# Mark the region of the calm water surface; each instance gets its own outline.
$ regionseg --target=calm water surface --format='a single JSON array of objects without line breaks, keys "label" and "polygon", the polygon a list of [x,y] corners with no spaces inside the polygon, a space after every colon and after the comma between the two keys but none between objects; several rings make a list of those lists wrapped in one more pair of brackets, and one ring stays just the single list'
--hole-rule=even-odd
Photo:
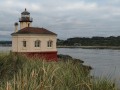
[{"label": "calm water surface", "polygon": [[[67,48],[59,48],[58,51],[59,54],[66,54],[71,56],[75,58],[76,58],[80,59],[86,62],[84,64],[92,66],[94,68],[91,73],[92,75],[97,76],[102,76],[106,77],[105,76],[109,78],[113,78],[112,79],[117,81],[120,82],[120,50],[116,50],[104,49],[88,49],[72,48],[73,49]],[[0,47],[0,51],[5,52],[12,49],[10,48],[12,47]]]},{"label": "calm water surface", "polygon": [[11,47],[1,47],[0,45],[0,52],[6,52],[11,50]]},{"label": "calm water surface", "polygon": [[59,48],[58,51],[59,54],[66,54],[70,55],[75,58],[78,58],[86,62],[84,64],[92,66],[94,68],[91,73],[93,75],[98,76],[102,77],[100,76],[106,77],[114,79],[112,80],[120,81],[120,50],[116,50],[104,49],[80,49],[76,48],[75,50],[75,48],[73,49],[63,48]]}]

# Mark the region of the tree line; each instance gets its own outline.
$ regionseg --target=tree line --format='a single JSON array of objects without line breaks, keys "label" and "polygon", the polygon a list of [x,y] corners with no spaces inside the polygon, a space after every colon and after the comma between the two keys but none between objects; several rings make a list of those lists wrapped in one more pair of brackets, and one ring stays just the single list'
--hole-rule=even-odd
[{"label": "tree line", "polygon": [[60,46],[120,46],[120,36],[114,37],[116,36],[105,37],[101,37],[95,36],[97,37],[90,37],[92,38],[86,37],[77,37],[69,38],[66,40],[62,40],[58,39],[57,41],[57,45]]},{"label": "tree line", "polygon": [[0,46],[11,46],[12,42],[13,41],[0,41]]},{"label": "tree line", "polygon": [[[101,37],[95,36],[97,37],[90,37],[92,38],[88,37],[77,37],[69,38],[65,40],[57,39],[57,46],[120,46],[120,36],[116,36],[115,38],[115,36],[105,37]],[[12,41],[0,41],[0,45],[5,46],[13,44],[12,43]]]}]

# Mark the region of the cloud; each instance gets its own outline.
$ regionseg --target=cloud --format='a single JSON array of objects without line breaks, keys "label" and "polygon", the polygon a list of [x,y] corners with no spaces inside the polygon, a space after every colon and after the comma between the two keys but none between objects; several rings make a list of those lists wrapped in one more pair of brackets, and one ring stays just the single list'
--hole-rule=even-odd
[{"label": "cloud", "polygon": [[57,10],[64,10],[62,11],[67,10],[83,10],[88,11],[95,10],[97,8],[97,4],[95,3],[86,3],[82,1],[81,2],[71,3],[66,4],[63,6],[57,7]]},{"label": "cloud", "polygon": [[[34,2],[29,3],[25,1],[21,0],[22,1],[14,0],[5,0],[5,1],[0,3],[1,9],[0,10],[6,12],[10,12],[14,13],[14,12],[18,13],[18,11],[19,13],[18,8],[19,10],[25,8],[30,8],[31,11],[38,11],[42,10],[42,7],[39,3],[39,5],[36,3],[32,3]],[[4,8],[4,9],[3,10],[3,8]],[[12,10],[14,11],[11,11]]]},{"label": "cloud", "polygon": [[[24,9],[25,7],[31,13],[31,17],[33,17],[33,26],[38,27],[43,27],[55,32],[56,33],[57,33],[59,37],[64,38],[75,36],[84,36],[110,35],[119,35],[120,33],[119,29],[120,27],[119,22],[120,24],[120,0],[68,0],[70,1],[66,0],[2,0],[0,4],[0,13],[1,11],[0,17],[2,22],[0,22],[0,30],[1,34],[3,31],[3,36],[5,37],[14,31],[14,22],[18,21],[18,17],[19,18],[21,13]],[[68,33],[68,35],[64,35],[67,33]]]},{"label": "cloud", "polygon": [[8,35],[12,32],[9,31],[0,31],[0,35]]}]

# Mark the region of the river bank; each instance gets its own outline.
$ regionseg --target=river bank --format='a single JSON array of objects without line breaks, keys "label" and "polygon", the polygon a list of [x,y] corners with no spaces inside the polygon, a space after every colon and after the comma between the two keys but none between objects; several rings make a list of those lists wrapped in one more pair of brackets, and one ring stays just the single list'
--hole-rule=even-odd
[{"label": "river bank", "polygon": [[[92,75],[88,74],[88,70],[84,70],[86,69],[79,63],[75,63],[74,65],[73,61],[63,60],[65,61],[53,62],[47,62],[44,60],[37,58],[30,58],[26,57],[23,55],[15,55],[12,53],[8,54],[4,54],[0,56],[0,62],[1,68],[0,73],[0,86],[1,90],[6,90],[6,88],[9,88],[9,90],[42,90],[40,89],[48,90],[52,89],[53,90],[59,90],[57,89],[64,90],[104,90],[118,90],[116,84],[112,81],[108,79],[100,78],[91,78],[91,76]],[[60,55],[61,59],[65,56],[63,54],[62,58]],[[80,62],[83,63],[83,61]],[[63,62],[66,61],[68,62]],[[65,57],[66,59],[66,56]]]},{"label": "river bank", "polygon": [[[57,46],[57,48],[75,48],[88,49],[107,49],[120,50],[120,46]],[[13,47],[10,45],[2,45],[4,46],[1,45],[0,47]]]},{"label": "river bank", "polygon": [[74,58],[68,55],[58,54],[57,57],[58,57],[58,61],[68,62],[72,62],[74,64],[78,63],[77,64],[79,63],[84,69],[90,70],[94,69],[92,67],[88,65],[84,65],[84,61],[80,59]]},{"label": "river bank", "polygon": [[116,50],[120,49],[120,46],[57,46],[57,48],[76,48],[89,49],[118,49]]}]

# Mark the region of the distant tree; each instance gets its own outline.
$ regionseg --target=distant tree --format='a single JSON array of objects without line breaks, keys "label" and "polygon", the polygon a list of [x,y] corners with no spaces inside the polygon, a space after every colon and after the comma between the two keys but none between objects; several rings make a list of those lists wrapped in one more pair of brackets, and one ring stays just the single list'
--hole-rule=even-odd
[{"label": "distant tree", "polygon": [[5,46],[10,45],[12,44],[12,41],[0,41],[0,45],[7,45]]},{"label": "distant tree", "polygon": [[79,46],[83,45],[81,46],[120,46],[120,36],[114,37],[116,36],[104,37],[100,37],[96,36],[94,37],[89,38],[87,37],[77,37],[69,38],[66,40],[62,40],[58,39],[57,44],[57,45],[61,45],[61,46],[63,45],[66,46],[64,45],[69,46],[77,46],[75,45]]}]

